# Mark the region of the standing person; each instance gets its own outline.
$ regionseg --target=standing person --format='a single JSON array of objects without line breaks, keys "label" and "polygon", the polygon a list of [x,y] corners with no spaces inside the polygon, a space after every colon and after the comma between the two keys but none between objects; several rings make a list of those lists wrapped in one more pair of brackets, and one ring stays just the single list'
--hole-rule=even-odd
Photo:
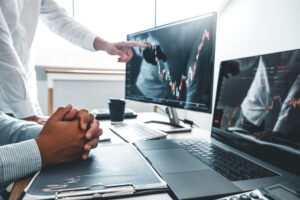
[{"label": "standing person", "polygon": [[45,121],[40,117],[42,114],[37,98],[37,92],[35,66],[31,58],[31,47],[35,34],[39,17],[52,31],[71,42],[87,50],[94,51],[105,51],[111,55],[119,55],[118,62],[128,62],[132,56],[132,52],[130,47],[134,46],[145,47],[145,45],[132,42],[127,42],[111,43],[102,39],[91,32],[68,16],[63,8],[59,7],[54,0],[0,0],[0,105],[1,111],[12,114],[18,118],[37,122],[44,125]]}]

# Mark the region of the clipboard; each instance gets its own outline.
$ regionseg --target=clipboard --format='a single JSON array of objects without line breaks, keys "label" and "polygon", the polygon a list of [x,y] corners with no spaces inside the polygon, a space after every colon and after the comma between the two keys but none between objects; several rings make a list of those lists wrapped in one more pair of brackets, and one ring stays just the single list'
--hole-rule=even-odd
[{"label": "clipboard", "polygon": [[[119,197],[131,196],[142,195],[157,193],[164,192],[165,194],[166,190],[163,188],[160,189],[156,188],[155,190],[151,189],[136,189],[134,185],[127,183],[129,184],[102,185],[104,184],[95,184],[91,186],[80,188],[75,188],[66,190],[62,190],[56,193],[55,196],[55,200],[74,200],[91,199],[98,198],[102,199],[114,197],[114,198]],[[93,187],[97,187],[98,186],[102,186],[106,189],[101,190],[91,191],[88,190]]]},{"label": "clipboard", "polygon": [[134,196],[144,194],[153,194],[167,191],[167,185],[147,162],[132,144],[126,143],[127,144],[104,145],[99,145],[98,148],[94,149],[87,160],[79,160],[44,169],[37,173],[25,190],[24,200],[28,199],[32,200],[37,199],[68,199],[72,200],[79,199],[89,199],[98,198],[102,199],[115,197],[128,196]]}]

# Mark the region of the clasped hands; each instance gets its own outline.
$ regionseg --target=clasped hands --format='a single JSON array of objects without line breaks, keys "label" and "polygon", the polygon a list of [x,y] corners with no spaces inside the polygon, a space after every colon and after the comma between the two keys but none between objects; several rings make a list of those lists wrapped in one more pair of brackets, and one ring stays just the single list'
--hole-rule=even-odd
[{"label": "clasped hands", "polygon": [[44,167],[74,160],[81,158],[85,160],[88,156],[89,153],[92,148],[96,148],[98,144],[99,138],[102,134],[102,130],[99,126],[99,122],[95,120],[93,115],[89,114],[87,110],[81,110],[73,109],[72,104],[67,106],[58,108],[56,112],[48,119],[42,130],[40,134],[36,139],[37,144],[40,151],[41,156],[42,160],[42,166]]}]

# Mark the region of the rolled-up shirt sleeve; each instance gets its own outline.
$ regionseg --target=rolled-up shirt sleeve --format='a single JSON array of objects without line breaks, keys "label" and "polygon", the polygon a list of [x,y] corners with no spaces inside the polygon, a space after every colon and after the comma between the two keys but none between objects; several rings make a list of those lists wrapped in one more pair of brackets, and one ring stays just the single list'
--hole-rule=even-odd
[{"label": "rolled-up shirt sleeve", "polygon": [[49,28],[51,30],[62,37],[66,39],[74,44],[79,46],[87,50],[96,51],[94,47],[94,41],[97,36],[80,24],[74,20],[68,15],[64,9],[59,6],[52,0],[42,0],[40,12],[40,16],[42,20]]},{"label": "rolled-up shirt sleeve", "polygon": [[40,152],[36,142],[34,139],[38,136],[41,131],[42,127],[36,123],[19,120],[10,117],[4,114],[0,114],[0,191],[5,188],[8,184],[25,176],[40,170],[42,166],[42,164]]}]

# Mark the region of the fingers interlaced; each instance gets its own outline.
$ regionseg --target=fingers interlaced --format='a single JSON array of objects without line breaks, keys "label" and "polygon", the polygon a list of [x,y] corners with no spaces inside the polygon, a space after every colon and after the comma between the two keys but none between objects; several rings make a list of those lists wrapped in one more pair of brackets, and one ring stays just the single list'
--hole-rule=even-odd
[{"label": "fingers interlaced", "polygon": [[59,121],[65,120],[64,119],[65,114],[71,111],[73,106],[69,104],[70,105],[68,105],[65,107],[59,107],[55,113],[48,119],[52,120]]},{"label": "fingers interlaced", "polygon": [[[99,128],[99,123],[92,123],[90,128],[89,131],[92,129],[93,130],[92,133],[92,138],[85,144],[83,150],[84,148],[84,153],[82,154],[82,158],[83,160],[87,159],[88,156],[91,150],[92,149],[97,147],[99,142],[99,136],[102,135],[102,130],[103,129]],[[97,125],[97,128],[95,128],[96,127]],[[95,119],[94,121],[96,121]],[[94,131],[94,127],[95,129]]]},{"label": "fingers interlaced", "polygon": [[88,125],[90,122],[90,115],[87,110],[83,109],[79,111],[77,115],[77,117],[80,121],[80,125],[81,129],[85,131],[88,127]]},{"label": "fingers interlaced", "polygon": [[65,121],[69,121],[74,120],[77,116],[78,110],[75,108],[65,114],[64,119]]},{"label": "fingers interlaced", "polygon": [[99,133],[98,133],[100,128],[99,127],[99,122],[97,120],[93,120],[93,121],[90,125],[88,130],[86,134],[86,139],[90,140],[91,139],[95,137],[99,137]]}]

